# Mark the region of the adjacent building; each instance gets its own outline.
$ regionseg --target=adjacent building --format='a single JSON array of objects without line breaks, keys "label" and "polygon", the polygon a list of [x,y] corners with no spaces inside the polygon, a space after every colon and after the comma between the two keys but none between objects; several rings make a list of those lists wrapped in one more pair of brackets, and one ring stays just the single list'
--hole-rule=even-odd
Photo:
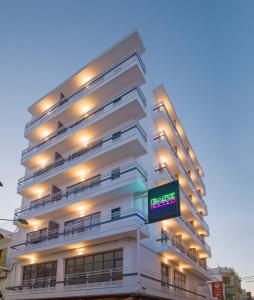
[{"label": "adjacent building", "polygon": [[210,271],[214,280],[223,282],[224,288],[224,299],[227,300],[239,300],[243,299],[243,295],[241,285],[241,281],[240,277],[234,269],[229,267],[219,267],[215,268],[211,268]]},{"label": "adjacent building", "polygon": [[[142,40],[137,32],[133,32],[29,107],[31,119],[25,126],[25,137],[28,141],[28,147],[22,152],[21,163],[25,168],[25,176],[18,181],[18,194],[22,196],[21,207],[16,209],[15,217],[26,219],[30,225],[21,225],[12,245],[11,257],[17,261],[15,276],[9,285],[7,299],[11,300],[26,299],[98,299],[104,297],[111,299],[137,298],[146,299],[207,299],[206,280],[212,280],[206,266],[212,250],[205,240],[210,231],[206,221],[207,207],[203,198],[206,193],[203,170],[191,145],[164,86],[152,88],[142,56],[145,50]],[[181,217],[147,224],[147,190],[175,180],[180,182]]]},{"label": "adjacent building", "polygon": [[4,229],[0,228],[0,299],[3,299],[5,294],[5,290],[7,278],[12,268],[12,266],[8,258],[8,249],[12,239],[12,232],[9,231]]}]

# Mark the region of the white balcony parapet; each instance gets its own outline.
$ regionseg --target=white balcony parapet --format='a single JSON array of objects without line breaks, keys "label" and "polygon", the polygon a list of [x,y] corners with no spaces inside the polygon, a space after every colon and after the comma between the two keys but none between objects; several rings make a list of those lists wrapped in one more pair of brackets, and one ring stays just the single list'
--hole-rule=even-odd
[{"label": "white balcony parapet", "polygon": [[182,216],[178,217],[177,220],[181,222],[184,226],[186,228],[187,228],[190,233],[191,233],[198,239],[209,254],[210,256],[211,254],[211,248],[203,238],[201,238],[201,237],[195,229],[196,228],[192,227],[190,223]]},{"label": "white balcony parapet", "polygon": [[[181,185],[179,183],[180,190],[185,199],[190,205],[193,208],[193,212],[195,212],[195,215],[199,220],[207,231],[209,234],[209,227],[207,223],[197,210],[197,209],[193,203],[190,198],[185,192]],[[174,177],[170,171],[169,168],[166,163],[162,163],[158,166],[160,167],[154,171],[161,172],[166,171],[169,176],[173,181],[178,179]]]},{"label": "white balcony parapet", "polygon": [[155,251],[155,252],[160,253],[170,252],[173,248],[176,253],[180,252],[182,256],[183,256],[187,263],[194,266],[194,267],[202,272],[206,272],[207,274],[208,270],[207,265],[197,256],[191,253],[190,252],[184,242],[176,242],[173,237],[169,234],[165,232],[163,234],[159,235],[153,235],[146,239],[144,239],[142,243]]},{"label": "white balcony parapet", "polygon": [[129,98],[136,98],[141,100],[140,103],[146,106],[146,101],[144,96],[139,88],[135,88],[125,91],[124,93],[115,98],[111,99],[101,106],[93,109],[84,114],[75,120],[73,120],[65,125],[65,126],[53,132],[39,142],[30,146],[22,151],[22,156],[21,161],[25,160],[39,151],[41,151],[62,139],[67,137],[71,135],[88,124],[88,122],[95,121],[97,118],[109,113],[125,103]]},{"label": "white balcony parapet", "polygon": [[147,223],[147,217],[145,213],[137,208],[133,208],[125,211],[122,211],[119,216],[111,217],[113,215],[101,217],[100,216],[92,221],[89,225],[85,222],[80,221],[80,223],[70,226],[64,224],[53,230],[48,229],[43,233],[38,235],[38,231],[30,232],[29,238],[25,241],[21,241],[11,247],[13,250],[10,256],[14,257],[22,253],[39,252],[40,250],[51,249],[68,244],[83,241],[98,239],[98,236],[103,237],[130,231],[134,231],[141,225]]},{"label": "white balcony parapet", "polygon": [[91,158],[91,156],[101,153],[103,151],[109,150],[113,147],[117,146],[120,142],[126,141],[130,138],[137,135],[145,142],[147,141],[147,137],[145,132],[138,122],[133,122],[126,127],[116,132],[91,143],[85,147],[84,146],[75,152],[71,152],[67,153],[62,157],[50,163],[42,168],[38,169],[33,173],[25,176],[19,179],[18,184],[18,191],[20,191],[26,187],[39,181],[47,179],[50,176],[63,171],[65,169],[77,164],[86,159]]},{"label": "white balcony parapet", "polygon": [[140,66],[145,74],[145,69],[144,64],[141,58],[138,54],[133,54],[129,56],[116,65],[111,66],[108,71],[98,76],[80,89],[67,98],[62,99],[57,103],[45,111],[39,116],[33,119],[26,124],[25,129],[25,134],[27,134],[42,123],[46,121],[57,114],[61,111],[63,111],[66,107],[70,106],[74,103],[90,93],[96,88],[100,85],[112,78],[115,77],[121,73],[132,64],[136,61]]},{"label": "white balcony parapet", "polygon": [[153,110],[156,112],[161,112],[165,113],[166,117],[169,122],[170,125],[174,132],[177,139],[178,143],[182,145],[182,149],[183,149],[187,158],[189,162],[192,167],[192,169],[198,177],[204,191],[206,190],[205,187],[203,180],[196,168],[192,159],[179,133],[177,128],[171,118],[164,103],[162,102],[156,106]]},{"label": "white balcony parapet", "polygon": [[129,178],[134,174],[140,177],[142,181],[147,182],[147,174],[140,165],[136,163],[131,163],[133,164],[119,166],[119,168],[116,168],[108,173],[101,174],[100,176],[94,176],[91,178],[81,182],[75,185],[75,189],[72,188],[71,190],[67,188],[66,190],[58,193],[48,195],[33,201],[28,205],[22,207],[15,210],[15,217],[23,217],[26,219],[30,218],[45,212],[49,210],[55,209],[64,205],[65,206],[74,202],[79,201],[87,197],[92,197],[93,193],[97,193],[97,196],[100,191],[103,194],[107,188],[111,186]]},{"label": "white balcony parapet", "polygon": [[[87,272],[82,272],[78,274],[74,274],[64,275],[60,278],[52,277],[47,277],[23,281],[16,282],[15,285],[7,287],[6,293],[9,299],[14,300],[27,299],[28,295],[34,300],[39,294],[41,299],[49,297],[53,298],[72,293],[79,296],[89,295],[94,297],[96,295],[104,296],[106,292],[117,295],[122,294],[132,294],[138,292],[137,272],[132,272],[125,268],[113,268],[115,269],[110,269]],[[140,269],[140,279],[142,287],[143,287],[142,294],[148,296],[157,296],[161,298],[177,300],[205,300],[206,296],[185,287],[181,287],[176,285],[173,280],[161,278],[162,275],[142,266]]]},{"label": "white balcony parapet", "polygon": [[160,132],[159,132],[154,139],[154,141],[156,141],[161,142],[166,141],[167,145],[170,149],[177,161],[180,165],[183,172],[187,178],[190,183],[190,184],[196,192],[198,192],[192,178],[190,176],[182,162],[178,154],[172,146],[167,135],[164,130]]}]

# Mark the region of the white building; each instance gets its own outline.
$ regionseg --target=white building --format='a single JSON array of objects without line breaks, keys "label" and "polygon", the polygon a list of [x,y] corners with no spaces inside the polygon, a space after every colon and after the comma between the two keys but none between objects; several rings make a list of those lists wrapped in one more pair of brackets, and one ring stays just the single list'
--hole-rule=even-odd
[{"label": "white building", "polygon": [[[191,146],[164,87],[160,86],[151,91],[145,67],[141,57],[145,49],[138,33],[133,32],[28,108],[33,119],[25,125],[25,136],[30,145],[22,153],[21,163],[26,169],[25,176],[18,181],[18,193],[23,197],[21,208],[16,210],[15,215],[28,221],[29,225],[21,227],[13,245],[11,257],[17,259],[17,270],[8,291],[7,299],[55,299],[114,298],[121,299],[130,297],[176,299],[205,299],[204,282],[211,279],[206,266],[206,259],[210,257],[211,250],[204,238],[209,235],[209,228],[204,218],[207,214],[207,208],[203,198],[206,192],[202,177],[203,171]],[[147,190],[179,178],[181,203],[181,217],[147,225]]]}]

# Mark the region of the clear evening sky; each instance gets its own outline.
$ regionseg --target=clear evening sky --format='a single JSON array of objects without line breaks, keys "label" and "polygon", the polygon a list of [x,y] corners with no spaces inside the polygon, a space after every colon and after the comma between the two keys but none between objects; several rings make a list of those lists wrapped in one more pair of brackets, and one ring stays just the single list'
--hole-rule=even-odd
[{"label": "clear evening sky", "polygon": [[[0,178],[4,184],[4,188],[0,190],[0,217],[12,217],[15,208],[19,207],[21,198],[16,194],[17,179],[24,175],[24,169],[20,165],[20,153],[28,144],[23,137],[24,125],[29,119],[27,107],[114,43],[134,29],[138,29],[147,49],[144,60],[155,85],[162,82],[167,89],[205,172],[205,182],[207,186],[208,221],[210,226],[211,236],[208,241],[212,248],[213,257],[210,261],[210,266],[225,265],[234,267],[242,277],[254,275],[254,183],[253,178],[254,162],[253,158],[254,146],[253,132],[254,90],[254,1],[193,0],[143,1],[139,0],[93,1],[51,1],[0,1],[0,91],[1,111],[0,128],[2,137],[0,151]],[[247,283],[242,286],[254,290],[254,283]]]}]

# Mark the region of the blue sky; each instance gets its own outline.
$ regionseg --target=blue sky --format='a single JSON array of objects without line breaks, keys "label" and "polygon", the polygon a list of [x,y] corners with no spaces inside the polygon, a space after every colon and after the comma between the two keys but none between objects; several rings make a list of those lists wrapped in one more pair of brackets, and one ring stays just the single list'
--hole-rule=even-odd
[{"label": "blue sky", "polygon": [[[32,103],[125,35],[134,29],[138,29],[147,49],[144,59],[155,84],[163,83],[167,89],[205,172],[205,180],[207,187],[208,221],[210,225],[211,236],[209,240],[213,254],[210,265],[214,267],[218,264],[232,266],[243,276],[254,275],[254,261],[253,176],[254,162],[253,157],[254,141],[253,137],[254,51],[254,40],[253,1],[206,1],[202,0],[132,1],[63,1],[10,1],[0,1],[0,63],[1,115],[0,122],[2,135],[0,177],[6,187],[0,191],[1,207],[1,217],[12,217],[14,209],[20,205],[20,197],[16,195],[17,179],[25,174],[19,163],[21,150],[27,146],[23,137],[24,125],[29,119],[27,107]],[[244,287],[254,289],[254,284],[249,284]]]}]

